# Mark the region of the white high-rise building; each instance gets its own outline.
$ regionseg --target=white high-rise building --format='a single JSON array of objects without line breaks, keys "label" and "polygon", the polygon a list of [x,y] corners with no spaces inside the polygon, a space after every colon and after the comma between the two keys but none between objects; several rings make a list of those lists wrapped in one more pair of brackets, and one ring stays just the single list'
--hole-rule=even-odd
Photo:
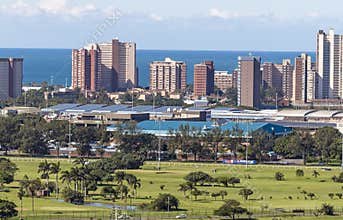
[{"label": "white high-rise building", "polygon": [[293,77],[293,83],[292,101],[295,103],[306,103],[311,102],[315,99],[316,79],[316,72],[310,56],[304,53],[300,56],[295,58],[295,61]]},{"label": "white high-rise building", "polygon": [[342,79],[343,73],[343,35],[339,35],[335,34],[333,29],[330,29],[329,33],[327,34],[322,30],[319,31],[317,35],[317,70],[318,74],[317,89],[316,93],[318,99],[333,98],[343,98],[343,83]]},{"label": "white high-rise building", "polygon": [[171,60],[170,58],[165,58],[165,61],[155,61],[150,64],[150,89],[154,91],[164,91],[170,93],[186,89],[186,65],[184,62]]}]

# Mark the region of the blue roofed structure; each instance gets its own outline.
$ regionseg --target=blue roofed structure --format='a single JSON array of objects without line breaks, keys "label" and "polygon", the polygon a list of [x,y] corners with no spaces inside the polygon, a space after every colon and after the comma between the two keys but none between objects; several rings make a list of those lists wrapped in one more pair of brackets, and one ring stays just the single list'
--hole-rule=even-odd
[{"label": "blue roofed structure", "polygon": [[[181,125],[186,126],[186,125],[197,130],[201,130],[201,132],[208,132],[216,127],[219,127],[221,130],[226,131],[228,130],[231,131],[237,128],[243,131],[243,135],[248,136],[253,132],[259,131],[259,130],[267,132],[274,135],[284,135],[288,134],[292,132],[292,128],[290,128],[275,124],[271,123],[251,122],[240,122],[238,123],[230,121],[220,126],[215,125],[215,124],[209,121],[162,121],[146,120],[148,121],[143,121],[137,124],[137,127],[141,132],[149,134],[154,134],[158,136],[171,136],[170,131],[179,129]],[[109,131],[113,131],[117,128],[114,126],[110,126],[106,129]]]}]

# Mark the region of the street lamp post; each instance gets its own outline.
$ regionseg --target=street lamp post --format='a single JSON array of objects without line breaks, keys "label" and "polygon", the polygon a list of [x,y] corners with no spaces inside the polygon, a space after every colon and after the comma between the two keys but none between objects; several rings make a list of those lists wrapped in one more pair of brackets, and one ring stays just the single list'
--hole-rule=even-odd
[{"label": "street lamp post", "polygon": [[343,124],[337,124],[337,128],[341,134],[342,138],[341,136],[342,142],[342,153],[341,151],[342,155],[341,162],[341,168],[343,173]]},{"label": "street lamp post", "polygon": [[[159,172],[160,169],[161,155],[161,138],[159,135],[158,140],[158,164],[157,168]],[[159,125],[159,132],[161,129],[161,122],[159,117],[158,121]]]}]

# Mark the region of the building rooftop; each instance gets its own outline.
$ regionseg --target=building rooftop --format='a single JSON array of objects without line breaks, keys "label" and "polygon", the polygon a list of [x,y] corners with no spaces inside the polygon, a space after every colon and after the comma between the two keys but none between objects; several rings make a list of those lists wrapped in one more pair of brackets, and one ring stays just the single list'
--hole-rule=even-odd
[{"label": "building rooftop", "polygon": [[163,113],[167,113],[176,111],[180,111],[184,108],[181,106],[161,106],[163,107],[158,107],[153,110],[155,112],[160,113],[158,112]]},{"label": "building rooftop", "polygon": [[256,58],[256,60],[260,60],[261,58],[257,56],[239,56],[238,59],[240,61],[254,61]]},{"label": "building rooftop", "polygon": [[87,105],[83,105],[72,108],[66,109],[65,111],[69,113],[80,113],[91,112],[91,111],[99,109],[105,106],[106,105],[100,104],[85,104]]},{"label": "building rooftop", "polygon": [[343,111],[335,110],[331,111],[327,110],[319,110],[321,111],[316,111],[308,114],[307,117],[310,118],[331,118],[338,114],[343,112]]},{"label": "building rooftop", "polygon": [[59,112],[64,111],[68,109],[72,109],[81,105],[77,104],[74,104],[66,103],[64,104],[60,104],[41,109],[42,112]]},{"label": "building rooftop", "polygon": [[144,112],[153,112],[154,108],[152,105],[142,105],[140,106],[134,106],[133,108],[129,108],[128,111]]},{"label": "building rooftop", "polygon": [[124,110],[129,110],[129,105],[125,105],[119,104],[117,105],[112,105],[108,106],[98,109],[92,110],[92,112],[97,113],[107,113],[116,112]]},{"label": "building rooftop", "polygon": [[[179,130],[180,126],[188,126],[193,129],[199,131],[203,132],[207,132],[216,127],[218,127],[215,124],[209,121],[204,122],[196,121],[162,121],[149,120],[143,121],[137,124],[138,129],[144,133],[153,134],[160,136],[166,136],[171,135],[171,132]],[[226,130],[232,131],[236,128],[243,131],[243,135],[248,135],[252,132],[259,131],[257,130],[262,130],[271,134],[280,135],[287,134],[292,132],[292,128],[290,128],[275,124],[271,123],[265,123],[255,122],[257,123],[242,122],[238,123],[229,121],[229,122],[222,124],[219,128],[223,131],[228,131]],[[109,126],[108,129],[110,131],[115,129],[115,126]]]},{"label": "building rooftop", "polygon": [[317,111],[312,109],[310,110],[295,110],[291,109],[289,110],[283,110],[277,113],[277,116],[290,117],[304,117],[311,113]]}]

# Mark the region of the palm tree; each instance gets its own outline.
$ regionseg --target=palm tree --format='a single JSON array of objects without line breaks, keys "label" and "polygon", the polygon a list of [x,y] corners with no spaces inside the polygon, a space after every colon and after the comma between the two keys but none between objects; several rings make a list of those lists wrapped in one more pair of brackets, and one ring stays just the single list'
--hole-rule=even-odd
[{"label": "palm tree", "polygon": [[50,170],[50,174],[54,174],[55,175],[56,187],[56,199],[58,199],[59,191],[59,186],[58,181],[59,177],[59,173],[61,170],[60,162],[56,162],[58,163],[51,163]]},{"label": "palm tree", "polygon": [[83,157],[80,157],[76,159],[73,161],[74,166],[75,165],[81,165],[81,167],[84,167],[88,162],[88,160]]},{"label": "palm tree", "polygon": [[124,181],[127,174],[123,171],[119,171],[115,173],[115,178],[114,178],[119,186],[121,186],[123,184],[123,180]]},{"label": "palm tree", "polygon": [[80,168],[76,167],[72,167],[70,170],[70,175],[71,179],[74,183],[74,190],[77,191],[79,190],[79,184],[83,177],[83,175],[81,173]]},{"label": "palm tree", "polygon": [[69,189],[70,187],[70,183],[71,183],[73,179],[72,176],[69,171],[66,170],[61,172],[61,177],[59,178],[63,181],[61,182],[64,183],[66,182]]},{"label": "palm tree", "polygon": [[319,175],[320,177],[320,174],[317,170],[313,170],[313,172],[312,177],[313,175],[316,179]]},{"label": "palm tree", "polygon": [[189,189],[189,185],[186,183],[181,183],[183,184],[179,184],[179,188],[178,191],[183,192],[184,198],[186,195],[186,193]]},{"label": "palm tree", "polygon": [[25,193],[23,187],[20,187],[19,192],[18,190],[17,197],[19,198],[20,202],[20,220],[24,219],[23,218],[23,198],[25,195]]},{"label": "palm tree", "polygon": [[49,195],[49,175],[51,168],[51,164],[46,160],[43,162],[39,163],[38,168],[38,173],[40,173],[42,179],[46,179],[46,190]]},{"label": "palm tree", "polygon": [[34,207],[34,198],[36,195],[37,191],[41,189],[42,187],[40,180],[41,179],[38,179],[34,180],[30,180],[28,185],[27,189],[31,197],[32,212],[34,213],[35,212]]},{"label": "palm tree", "polygon": [[136,177],[135,175],[131,174],[127,174],[126,173],[125,178],[130,187],[133,188],[133,193],[136,197],[137,193],[137,188],[140,188],[141,186],[141,180]]},{"label": "palm tree", "polygon": [[125,198],[126,199],[129,192],[129,190],[127,186],[125,185],[120,185],[117,187],[117,191],[119,191],[121,195],[121,199],[123,200]]}]

